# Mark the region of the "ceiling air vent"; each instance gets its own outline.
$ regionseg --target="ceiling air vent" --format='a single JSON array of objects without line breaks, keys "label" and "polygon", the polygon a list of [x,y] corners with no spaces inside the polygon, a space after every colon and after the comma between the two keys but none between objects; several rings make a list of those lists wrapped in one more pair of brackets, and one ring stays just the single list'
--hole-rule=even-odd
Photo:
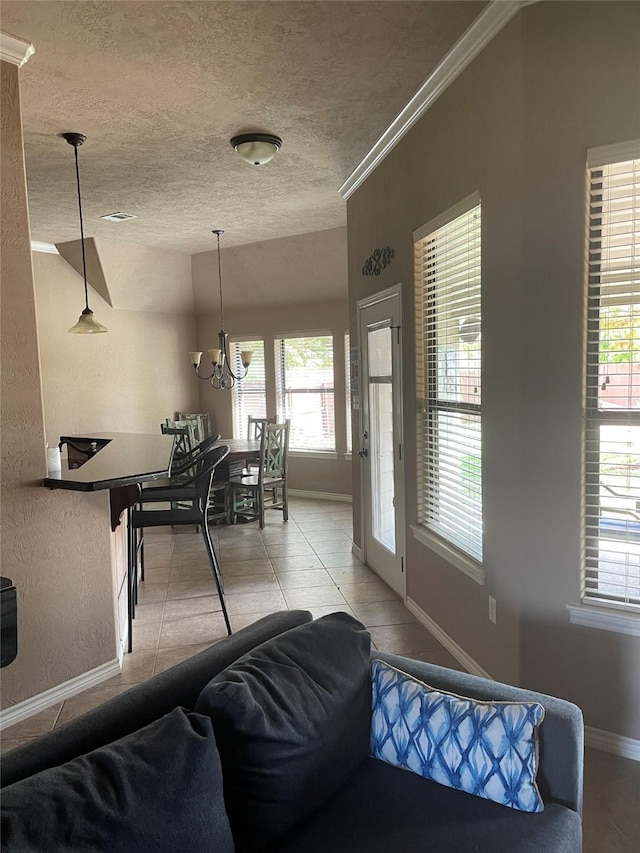
[{"label": "ceiling air vent", "polygon": [[138,218],[134,215],[129,214],[122,212],[117,212],[106,215],[99,217],[104,220],[115,222],[119,222],[136,218]]}]

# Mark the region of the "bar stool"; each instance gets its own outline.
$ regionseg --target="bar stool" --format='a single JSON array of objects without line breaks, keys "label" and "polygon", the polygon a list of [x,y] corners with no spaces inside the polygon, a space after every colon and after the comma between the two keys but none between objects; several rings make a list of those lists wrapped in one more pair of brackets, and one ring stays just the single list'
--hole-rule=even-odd
[{"label": "bar stool", "polygon": [[132,633],[137,597],[138,573],[138,560],[140,556],[141,578],[144,572],[144,550],[141,544],[144,539],[144,531],[146,527],[190,525],[200,527],[205,547],[210,563],[228,635],[232,633],[225,602],[222,575],[209,530],[207,514],[209,506],[209,496],[216,467],[227,455],[229,451],[228,446],[223,445],[214,447],[202,454],[197,463],[198,471],[194,478],[195,499],[192,507],[156,511],[128,508],[128,564],[127,568],[128,598],[128,651],[132,652]]}]

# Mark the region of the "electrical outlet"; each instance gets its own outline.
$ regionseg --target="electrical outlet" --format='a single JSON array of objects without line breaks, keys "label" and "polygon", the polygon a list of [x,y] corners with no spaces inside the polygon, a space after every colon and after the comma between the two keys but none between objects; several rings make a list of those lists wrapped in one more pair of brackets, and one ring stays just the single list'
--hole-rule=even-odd
[{"label": "electrical outlet", "polygon": [[493,624],[497,624],[497,610],[496,599],[489,595],[489,621],[493,623]]}]

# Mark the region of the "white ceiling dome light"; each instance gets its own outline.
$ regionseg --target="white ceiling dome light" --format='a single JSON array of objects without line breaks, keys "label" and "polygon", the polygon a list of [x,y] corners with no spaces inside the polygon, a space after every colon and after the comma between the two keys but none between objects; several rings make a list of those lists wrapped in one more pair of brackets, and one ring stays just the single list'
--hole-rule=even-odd
[{"label": "white ceiling dome light", "polygon": [[248,133],[233,137],[229,142],[243,160],[251,165],[258,166],[266,164],[274,158],[282,145],[282,141],[279,137],[272,135],[257,133]]}]

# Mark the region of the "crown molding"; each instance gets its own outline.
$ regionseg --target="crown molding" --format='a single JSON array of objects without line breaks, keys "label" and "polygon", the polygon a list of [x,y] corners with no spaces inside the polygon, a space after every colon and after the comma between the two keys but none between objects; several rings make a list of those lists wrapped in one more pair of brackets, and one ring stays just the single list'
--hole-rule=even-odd
[{"label": "crown molding", "polygon": [[493,0],[460,38],[364,158],[339,189],[342,199],[347,200],[362,182],[370,175],[417,121],[472,61],[517,13],[524,6],[537,0]]},{"label": "crown molding", "polygon": [[27,42],[5,33],[0,33],[0,60],[5,61],[17,66],[22,67],[35,52],[35,48],[33,44]]},{"label": "crown molding", "polygon": [[54,244],[38,241],[31,241],[31,251],[34,252],[46,253],[55,254],[60,254],[57,248]]}]

